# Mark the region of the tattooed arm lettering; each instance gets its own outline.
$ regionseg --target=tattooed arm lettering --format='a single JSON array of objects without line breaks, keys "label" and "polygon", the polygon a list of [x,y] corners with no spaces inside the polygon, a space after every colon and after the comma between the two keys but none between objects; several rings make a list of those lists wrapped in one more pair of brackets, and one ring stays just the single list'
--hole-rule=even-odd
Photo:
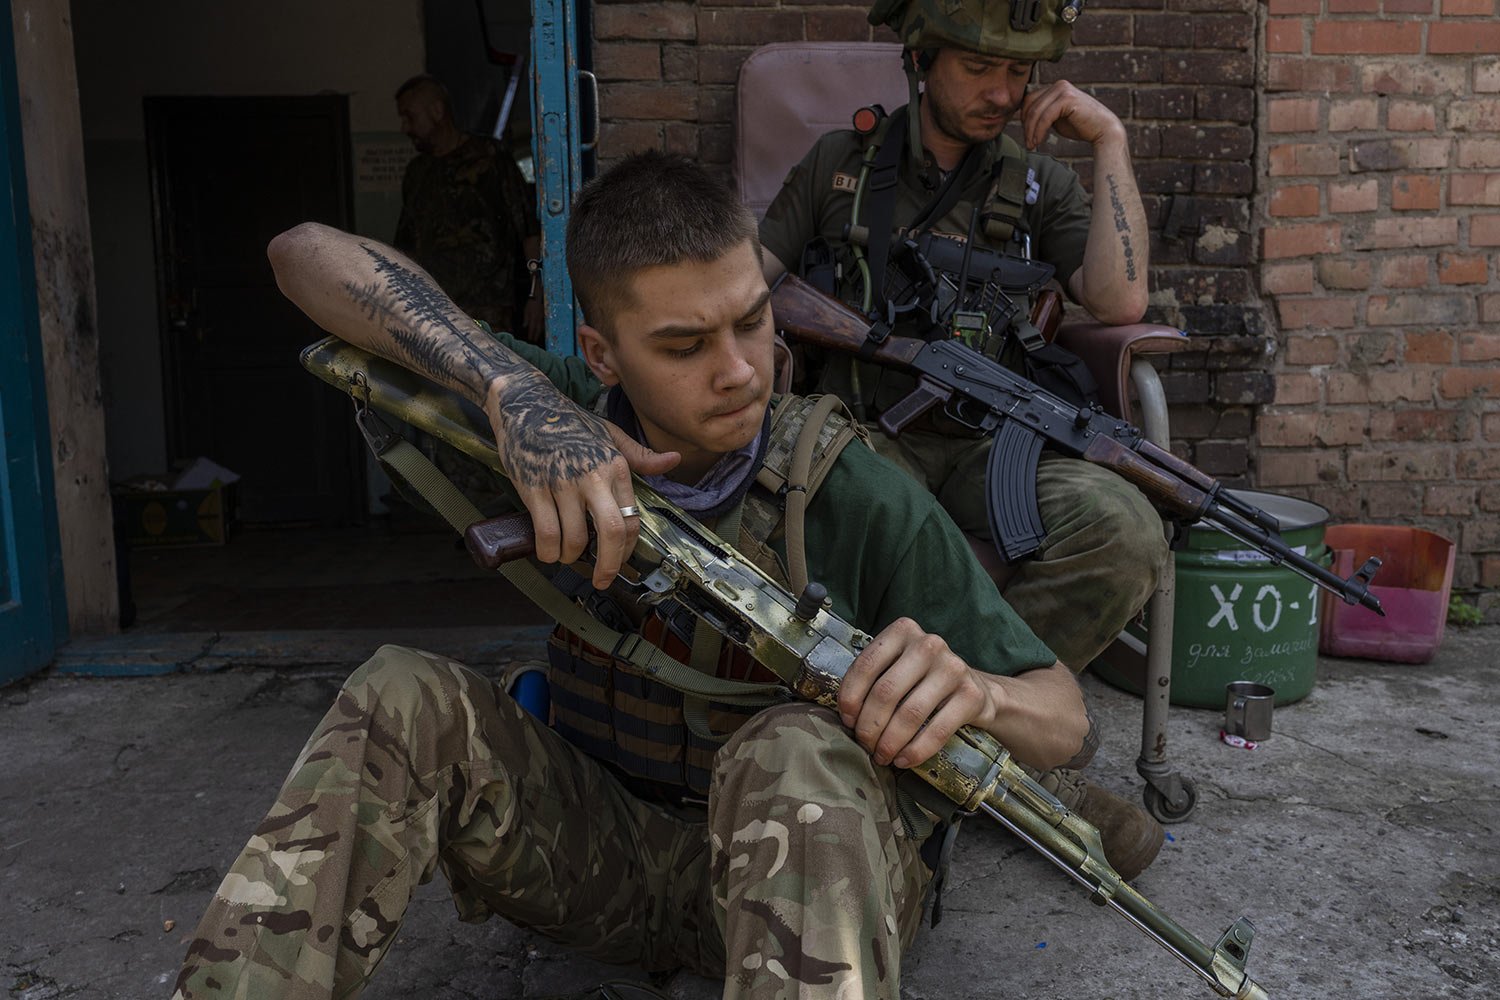
[{"label": "tattooed arm lettering", "polygon": [[1111,174],[1106,177],[1109,189],[1109,198],[1113,214],[1115,230],[1120,235],[1126,279],[1134,283],[1137,279],[1134,253],[1131,242],[1131,228],[1123,205],[1120,199],[1119,188],[1116,178]]}]

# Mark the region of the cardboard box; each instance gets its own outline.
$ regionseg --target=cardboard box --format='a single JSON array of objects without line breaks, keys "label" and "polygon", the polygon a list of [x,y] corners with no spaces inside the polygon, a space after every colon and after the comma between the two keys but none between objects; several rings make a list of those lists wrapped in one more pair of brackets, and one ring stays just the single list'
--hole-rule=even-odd
[{"label": "cardboard box", "polygon": [[202,489],[153,491],[132,489],[127,484],[114,493],[117,520],[127,545],[134,547],[196,546],[224,545],[227,541],[233,524],[234,486],[218,484]]}]

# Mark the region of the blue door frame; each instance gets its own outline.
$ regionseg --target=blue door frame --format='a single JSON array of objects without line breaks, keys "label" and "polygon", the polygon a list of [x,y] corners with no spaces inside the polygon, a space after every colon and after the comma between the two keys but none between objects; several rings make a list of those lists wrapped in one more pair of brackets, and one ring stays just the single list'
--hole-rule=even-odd
[{"label": "blue door frame", "polygon": [[0,683],[7,683],[50,664],[57,645],[66,638],[66,617],[52,471],[29,215],[22,145],[10,1],[0,2],[0,198],[5,199],[0,215]]},{"label": "blue door frame", "polygon": [[[533,151],[541,236],[542,283],[547,313],[547,349],[565,355],[577,353],[575,324],[578,320],[571,283],[566,272],[564,252],[566,228],[571,201],[582,182],[582,147],[580,143],[579,104],[580,61],[579,54],[579,0],[532,0],[531,67],[532,106],[534,110]],[[596,121],[590,143],[598,139]],[[591,73],[582,77],[592,81]]]}]

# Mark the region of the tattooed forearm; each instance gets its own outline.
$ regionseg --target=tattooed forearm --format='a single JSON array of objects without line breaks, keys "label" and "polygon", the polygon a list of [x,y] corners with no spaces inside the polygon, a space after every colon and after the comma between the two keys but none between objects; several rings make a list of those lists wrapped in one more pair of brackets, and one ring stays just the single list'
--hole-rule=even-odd
[{"label": "tattooed forearm", "polygon": [[345,291],[366,316],[386,332],[395,360],[451,388],[469,390],[476,400],[482,400],[492,380],[502,377],[501,414],[503,433],[496,444],[503,468],[518,486],[539,487],[576,478],[613,460],[618,454],[601,419],[577,406],[531,365],[469,321],[427,277],[390,258],[378,248],[362,243],[361,248],[374,262],[375,279],[365,284],[344,283]]},{"label": "tattooed forearm", "polygon": [[373,260],[376,279],[362,286],[345,282],[345,289],[367,317],[380,323],[392,340],[392,347],[415,370],[444,384],[482,392],[492,377],[507,375],[525,364],[463,317],[450,300],[428,278],[400,264],[372,245],[360,244],[362,250]]},{"label": "tattooed forearm", "polygon": [[1112,174],[1106,176],[1115,227],[1121,238],[1126,276],[1129,281],[1133,282],[1137,280],[1137,272],[1134,251],[1131,241],[1130,227],[1124,207],[1119,196],[1117,182]]},{"label": "tattooed forearm", "polygon": [[1094,757],[1100,744],[1100,734],[1092,714],[1086,702],[1084,707],[1088,728],[1083,743],[1079,750],[1063,767],[1077,770],[1086,766]]}]

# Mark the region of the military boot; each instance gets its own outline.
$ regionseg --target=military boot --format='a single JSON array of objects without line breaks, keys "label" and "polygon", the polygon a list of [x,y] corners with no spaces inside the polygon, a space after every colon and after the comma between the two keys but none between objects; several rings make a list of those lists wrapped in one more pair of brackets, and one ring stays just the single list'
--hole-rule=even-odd
[{"label": "military boot", "polygon": [[1040,772],[1025,766],[1026,771],[1044,788],[1060,800],[1065,807],[1096,827],[1099,831],[1106,858],[1124,880],[1133,880],[1152,863],[1164,842],[1165,832],[1162,826],[1141,807],[1089,781],[1077,770],[1061,768]]}]

